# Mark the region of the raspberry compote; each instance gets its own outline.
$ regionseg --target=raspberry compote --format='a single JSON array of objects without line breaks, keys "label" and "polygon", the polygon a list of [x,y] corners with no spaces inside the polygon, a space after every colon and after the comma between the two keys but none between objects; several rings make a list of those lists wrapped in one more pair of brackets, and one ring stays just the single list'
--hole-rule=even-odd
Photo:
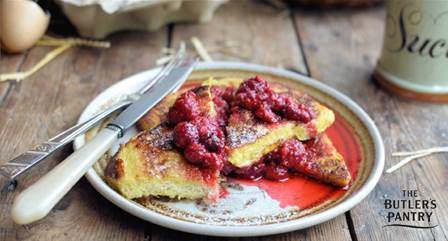
[{"label": "raspberry compote", "polygon": [[212,88],[211,91],[213,98],[214,110],[217,115],[210,115],[211,111],[205,113],[201,113],[198,98],[193,90],[188,91],[180,95],[173,105],[170,109],[168,115],[168,120],[174,127],[174,144],[179,148],[183,149],[184,155],[187,161],[195,165],[214,170],[221,170],[226,162],[225,147],[225,134],[223,128],[226,124],[229,110],[229,105],[225,100],[232,96],[233,90],[229,89],[220,89]]},{"label": "raspberry compote", "polygon": [[274,123],[284,119],[299,121],[305,123],[310,122],[315,115],[311,107],[299,102],[286,94],[279,94],[274,91],[267,82],[260,77],[256,76],[245,81],[240,86],[235,95],[233,106],[236,105],[252,111],[259,119],[269,123]]},{"label": "raspberry compote", "polygon": [[274,180],[286,180],[293,171],[303,166],[312,156],[311,148],[306,149],[306,144],[296,140],[289,140],[251,166],[243,168],[235,168],[226,160],[225,130],[232,107],[240,107],[252,111],[257,118],[268,124],[274,123],[284,120],[292,120],[307,123],[313,119],[315,114],[310,106],[299,102],[288,95],[276,93],[270,86],[268,82],[257,76],[243,82],[236,91],[231,87],[214,86],[210,88],[215,115],[210,115],[211,111],[202,114],[199,102],[194,90],[188,91],[180,95],[169,111],[168,116],[169,121],[174,127],[174,144],[183,150],[184,156],[187,161],[195,165],[213,170],[218,170],[225,175],[231,175],[251,179],[258,179],[262,177]]},{"label": "raspberry compote", "polygon": [[250,179],[257,180],[263,177],[272,180],[285,181],[294,173],[308,168],[311,164],[318,153],[314,145],[319,142],[319,139],[312,139],[305,142],[302,142],[295,139],[291,139],[286,141],[274,150],[266,155],[256,163],[248,167],[242,168],[234,168],[227,173],[234,176],[242,177]]}]

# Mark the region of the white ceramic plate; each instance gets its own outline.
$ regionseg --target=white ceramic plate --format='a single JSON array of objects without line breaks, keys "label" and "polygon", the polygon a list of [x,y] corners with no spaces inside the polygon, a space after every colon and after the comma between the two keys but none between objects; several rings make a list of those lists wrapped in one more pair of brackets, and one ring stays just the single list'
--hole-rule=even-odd
[{"label": "white ceramic plate", "polygon": [[[351,209],[371,192],[380,178],[384,164],[384,148],[379,132],[371,119],[358,105],[341,93],[317,81],[296,73],[280,69],[257,65],[231,62],[199,63],[190,78],[194,80],[205,79],[210,76],[217,78],[230,77],[247,78],[258,74],[271,81],[283,83],[291,88],[299,88],[330,108],[336,113],[336,123],[327,131],[337,148],[345,158],[354,177],[353,183],[347,191],[328,189],[324,201],[308,206],[299,207],[292,205],[285,205],[257,186],[251,185],[237,184],[237,189],[231,185],[228,189],[230,194],[214,205],[208,205],[192,201],[171,201],[154,199],[144,207],[136,202],[126,199],[106,184],[98,173],[92,167],[85,176],[96,190],[113,203],[128,212],[140,218],[159,225],[178,230],[192,233],[217,236],[257,236],[281,233],[306,228],[329,220]],[[105,90],[88,105],[79,118],[79,123],[87,119],[113,100],[137,90],[149,79],[157,73],[158,69],[154,69],[136,74],[117,83]],[[80,136],[75,141],[74,146],[75,150],[81,147],[84,143],[84,136]],[[124,142],[137,133],[135,129],[130,129],[120,143]],[[303,185],[304,193],[307,189],[307,185],[317,185],[311,180]],[[113,154],[118,149],[118,142],[111,150]]]}]

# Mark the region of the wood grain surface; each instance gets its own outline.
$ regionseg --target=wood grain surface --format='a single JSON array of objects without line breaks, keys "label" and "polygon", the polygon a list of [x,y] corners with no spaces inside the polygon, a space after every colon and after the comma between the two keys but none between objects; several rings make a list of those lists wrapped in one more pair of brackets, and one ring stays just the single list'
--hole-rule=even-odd
[{"label": "wood grain surface", "polygon": [[[123,78],[137,72],[154,67],[163,47],[173,47],[183,40],[189,42],[191,37],[197,36],[208,49],[215,50],[229,44],[235,46],[225,51],[210,51],[213,60],[227,60],[242,61],[286,68],[308,75],[336,88],[356,101],[372,116],[383,136],[387,151],[386,168],[399,161],[390,157],[391,152],[398,150],[413,150],[426,147],[448,145],[448,125],[448,106],[402,100],[381,90],[370,78],[381,47],[385,12],[383,7],[353,10],[343,9],[319,11],[314,9],[280,9],[260,1],[232,1],[219,9],[211,22],[202,24],[173,24],[155,33],[133,32],[116,33],[106,39],[112,42],[111,49],[72,48],[31,77],[19,83],[12,82],[0,83],[0,163],[6,161],[74,124],[83,108],[101,91]],[[143,240],[147,241],[182,240],[331,240],[339,241],[354,240],[447,240],[448,228],[448,156],[436,155],[420,160],[393,173],[384,175],[376,189],[362,202],[349,212],[330,221],[304,230],[272,236],[251,238],[218,238],[187,234],[148,223],[126,213],[109,202],[96,192],[84,178],[58,204],[48,217],[32,225],[20,226],[13,224],[9,217],[10,206],[15,195],[32,183],[72,152],[72,147],[66,147],[19,180],[15,190],[3,190],[0,197],[0,240]],[[420,195],[438,200],[435,223],[439,227],[429,230],[406,229],[392,227],[382,228],[385,223],[383,202],[384,198],[401,198],[401,189],[418,189]],[[27,70],[49,50],[45,47],[36,47],[25,53],[18,55],[0,55],[0,73]]]},{"label": "wood grain surface", "polygon": [[[435,146],[446,146],[448,142],[447,138],[448,130],[446,123],[448,116],[448,105],[425,103],[401,99],[390,94],[379,88],[371,77],[372,70],[375,66],[382,43],[384,12],[382,8],[374,8],[369,10],[345,10],[321,12],[307,11],[297,11],[294,15],[303,40],[303,48],[311,70],[311,74],[325,83],[336,88],[360,104],[373,119],[377,125],[383,137],[386,150],[386,169],[400,160],[396,158],[391,158],[391,153],[397,151],[406,151],[422,149]],[[446,200],[448,196],[447,189],[447,175],[448,167],[447,156],[435,155],[418,161],[391,174],[384,174],[375,190],[362,202],[350,211],[350,217],[358,240],[447,240],[447,216]],[[403,199],[401,189],[411,189],[418,190],[420,198],[437,199],[439,206],[434,213],[436,218],[433,223],[421,223],[421,225],[440,225],[433,229],[417,229],[390,227],[382,227],[386,224],[386,218],[380,218],[386,214],[384,207],[384,199]]]},{"label": "wood grain surface", "polygon": [[[112,84],[127,76],[154,66],[155,61],[160,55],[160,51],[167,43],[167,29],[163,29],[154,34],[132,32],[111,36],[109,39],[114,47],[105,50],[85,48],[74,48],[63,54],[50,64],[33,76],[15,85],[5,98],[0,109],[0,126],[1,161],[5,161],[41,142],[76,123],[79,114],[93,97]],[[44,173],[70,154],[72,148],[69,145],[18,181],[19,185],[15,191],[7,194],[2,193],[0,200],[2,207],[0,217],[2,230],[0,240],[134,240],[143,239],[146,223],[126,213],[101,197],[84,179],[71,190],[45,219],[31,225],[21,226],[13,225],[9,217],[9,208],[13,198],[21,190],[35,181]],[[23,64],[23,68],[27,69],[38,61],[49,50],[43,46],[31,49]],[[2,57],[2,71],[4,66]]]},{"label": "wood grain surface", "polygon": [[277,67],[292,68],[303,73],[307,72],[294,26],[289,12],[276,9],[268,5],[252,1],[238,1],[226,4],[219,9],[214,17],[213,21],[207,24],[194,25],[188,24],[179,24],[174,26],[172,35],[173,39],[172,43],[174,47],[180,40],[189,41],[194,36],[198,37],[204,44],[208,48],[213,49],[225,46],[226,42],[235,42],[237,46],[234,49],[235,54],[230,53],[214,52],[209,53],[216,60],[224,60],[241,61],[262,64]]}]

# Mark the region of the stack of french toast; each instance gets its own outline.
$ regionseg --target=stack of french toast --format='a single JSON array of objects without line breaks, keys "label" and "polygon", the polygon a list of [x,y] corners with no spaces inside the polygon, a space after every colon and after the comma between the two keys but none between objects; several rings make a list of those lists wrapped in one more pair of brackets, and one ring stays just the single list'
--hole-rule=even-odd
[{"label": "stack of french toast", "polygon": [[195,88],[179,91],[168,96],[142,118],[138,124],[141,132],[119,148],[117,152],[108,163],[105,174],[106,181],[126,198],[135,199],[150,197],[167,197],[173,199],[201,199],[215,203],[220,197],[221,184],[227,177],[257,180],[263,178],[283,182],[296,175],[301,175],[342,188],[350,184],[351,176],[343,158],[333,146],[325,131],[335,120],[334,112],[298,90],[289,89],[278,83],[271,83],[258,76],[246,80],[233,78],[216,80],[211,78]]}]

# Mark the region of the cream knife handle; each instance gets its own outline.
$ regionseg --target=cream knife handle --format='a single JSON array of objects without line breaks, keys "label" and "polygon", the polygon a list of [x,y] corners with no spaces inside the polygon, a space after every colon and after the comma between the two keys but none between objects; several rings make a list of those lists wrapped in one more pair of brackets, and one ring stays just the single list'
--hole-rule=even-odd
[{"label": "cream knife handle", "polygon": [[56,204],[75,184],[87,171],[112,145],[118,138],[119,130],[104,128],[97,135],[78,150],[72,154],[35,183],[23,191],[15,199],[12,208],[12,218],[16,224],[27,224],[38,220],[46,216]]}]

